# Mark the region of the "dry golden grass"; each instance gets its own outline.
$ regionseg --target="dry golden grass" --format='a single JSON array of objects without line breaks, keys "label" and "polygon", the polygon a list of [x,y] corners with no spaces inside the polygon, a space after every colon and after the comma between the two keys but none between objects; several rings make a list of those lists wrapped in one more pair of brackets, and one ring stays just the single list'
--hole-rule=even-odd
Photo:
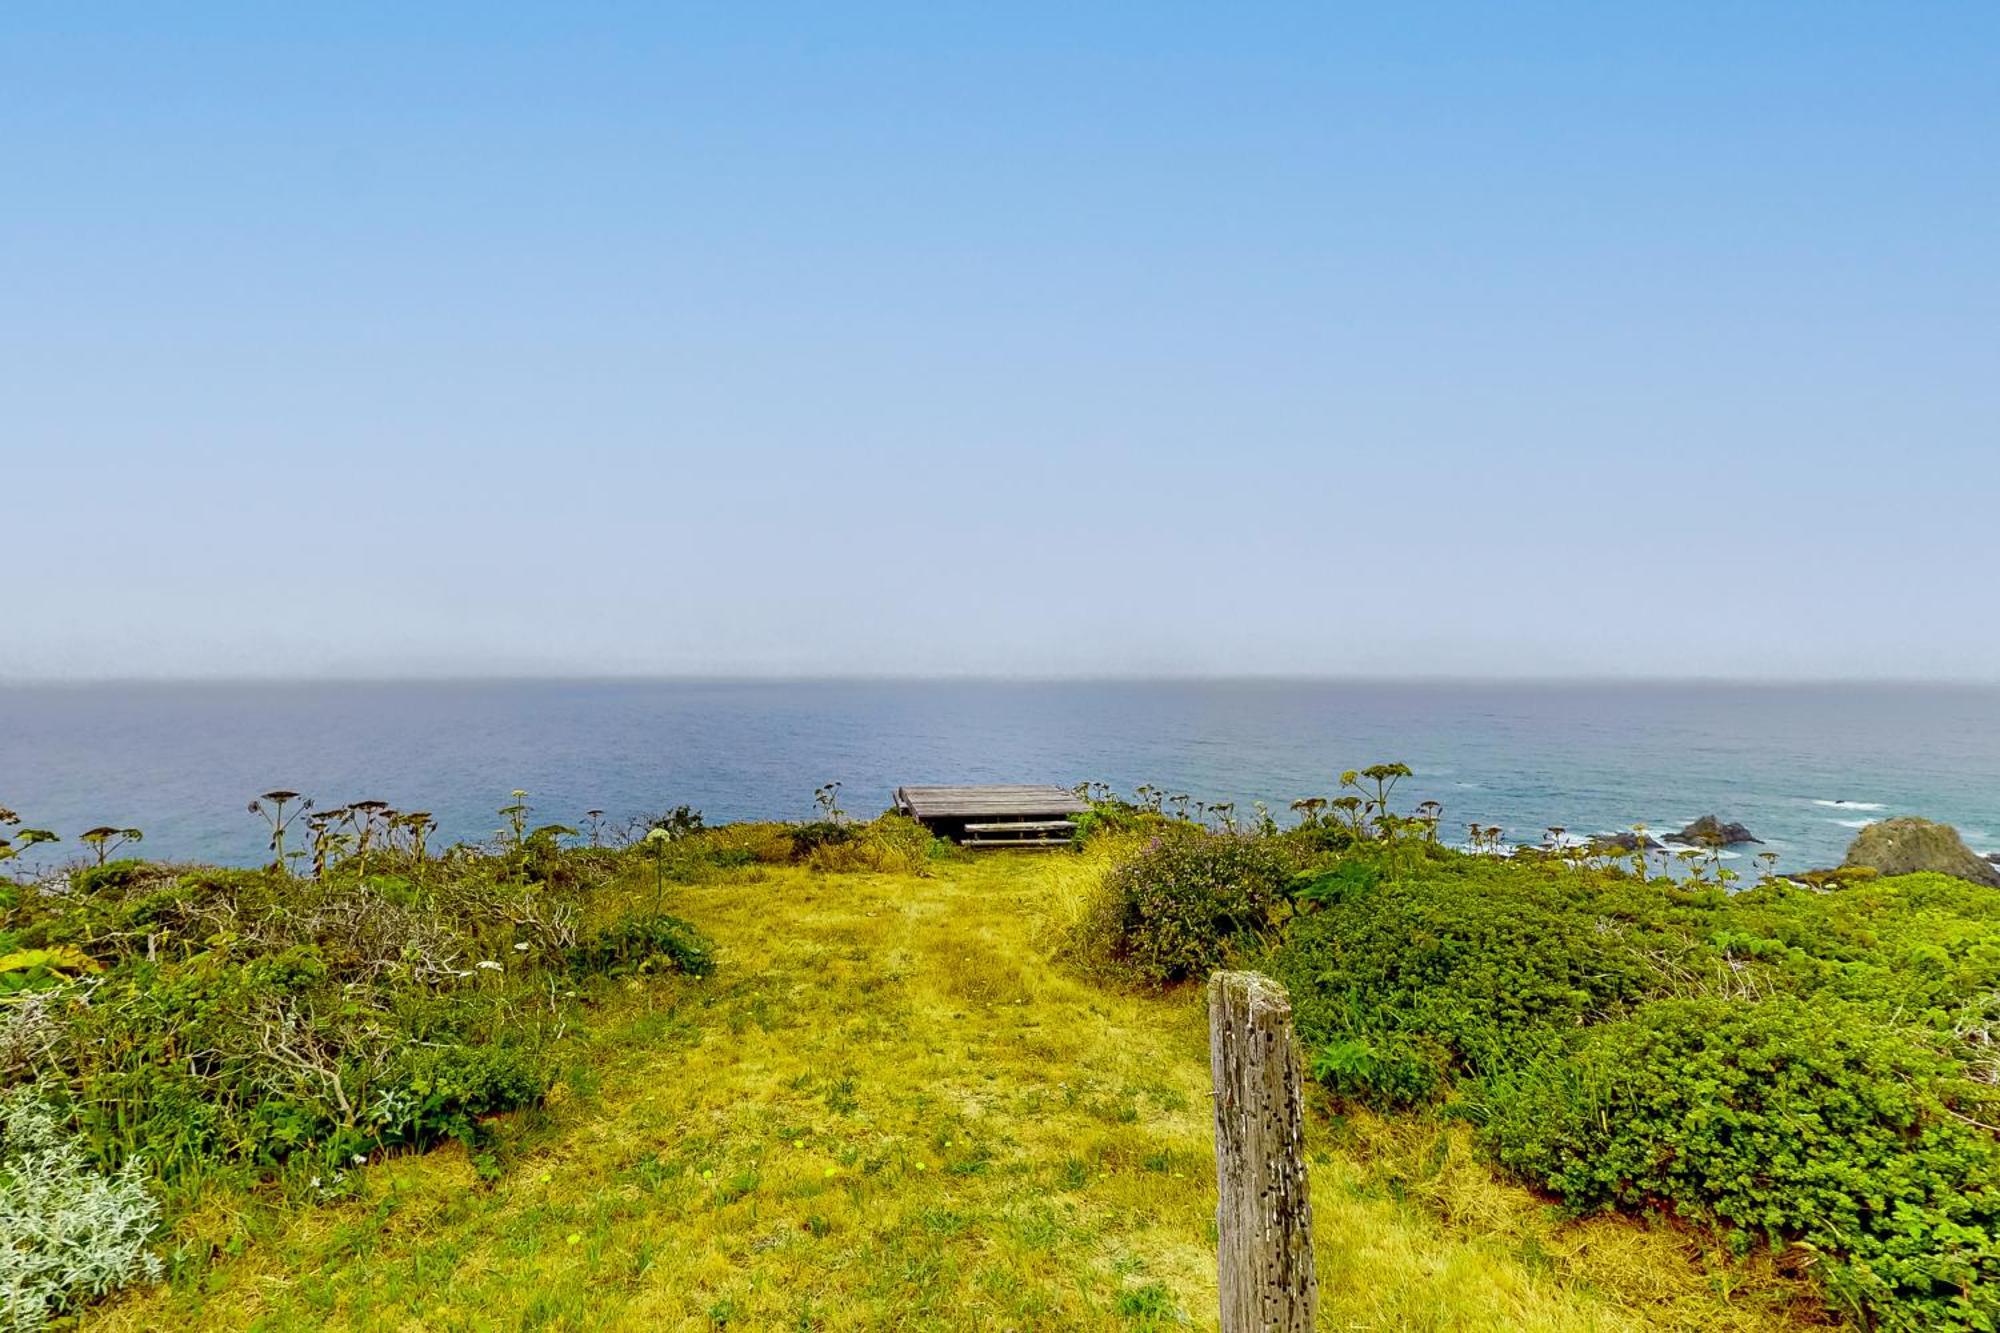
[{"label": "dry golden grass", "polygon": [[[361,1198],[301,1211],[245,1212],[225,1196],[182,1224],[185,1237],[245,1237],[241,1257],[93,1313],[99,1328],[588,1329],[1134,1329],[1214,1326],[1213,1201],[1204,1019],[1197,996],[1118,994],[1046,963],[1055,931],[1076,912],[1097,868],[1082,858],[1003,855],[938,864],[928,877],[755,868],[680,891],[676,907],[718,940],[722,969],[711,981],[648,980],[608,1011],[543,1118],[506,1128],[507,1174],[485,1186],[456,1147],[367,1167]],[[1796,1329],[1784,1305],[1812,1306],[1770,1275],[1714,1261],[1675,1233],[1608,1221],[1564,1226],[1526,1193],[1496,1183],[1459,1134],[1355,1119],[1314,1125],[1314,1198],[1326,1329]]]}]

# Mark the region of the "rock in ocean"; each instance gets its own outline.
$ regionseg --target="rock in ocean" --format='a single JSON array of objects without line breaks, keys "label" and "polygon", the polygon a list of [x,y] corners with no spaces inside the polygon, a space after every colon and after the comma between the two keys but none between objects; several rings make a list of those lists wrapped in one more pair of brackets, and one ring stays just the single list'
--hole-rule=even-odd
[{"label": "rock in ocean", "polygon": [[1679,840],[1694,846],[1721,847],[1749,843],[1762,843],[1743,824],[1733,822],[1725,823],[1716,815],[1711,814],[1700,817],[1683,828],[1677,836]]},{"label": "rock in ocean", "polygon": [[[1635,832],[1620,832],[1593,836],[1585,845],[1588,851],[1598,854],[1610,852],[1631,852],[1639,849],[1642,835]],[[1647,850],[1662,850],[1666,848],[1666,844],[1648,835],[1644,835],[1644,843]]]},{"label": "rock in ocean", "polygon": [[1842,867],[1869,866],[1886,875],[1932,872],[1950,875],[1977,883],[2000,887],[2000,866],[1971,852],[1954,827],[1907,815],[1882,821],[1863,828],[1850,845]]}]

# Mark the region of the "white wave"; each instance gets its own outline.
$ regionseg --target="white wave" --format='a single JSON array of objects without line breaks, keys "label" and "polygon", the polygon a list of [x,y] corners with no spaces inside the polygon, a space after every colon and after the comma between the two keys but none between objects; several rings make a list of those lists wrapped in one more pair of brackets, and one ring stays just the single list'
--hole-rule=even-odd
[{"label": "white wave", "polygon": [[1888,807],[1883,803],[1863,802],[1840,799],[1831,800],[1815,799],[1811,803],[1826,808],[1873,811],[1882,811]]},{"label": "white wave", "polygon": [[1728,850],[1716,849],[1705,846],[1695,846],[1671,839],[1664,839],[1660,849],[1671,854],[1687,851],[1701,852],[1705,857],[1711,855],[1720,860],[1731,860],[1742,859],[1743,853]]},{"label": "white wave", "polygon": [[1865,828],[1880,821],[1870,818],[1852,820],[1838,819],[1828,821],[1836,825],[1853,829],[1860,829]]}]

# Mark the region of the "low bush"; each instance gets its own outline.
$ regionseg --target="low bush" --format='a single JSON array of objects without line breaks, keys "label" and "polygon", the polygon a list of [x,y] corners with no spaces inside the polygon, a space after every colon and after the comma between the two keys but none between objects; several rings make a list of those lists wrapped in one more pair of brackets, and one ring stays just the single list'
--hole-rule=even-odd
[{"label": "low bush", "polygon": [[1458,1075],[1487,1073],[1519,1058],[1536,1044],[1595,1020],[1660,985],[1665,968],[1697,947],[1687,931],[1670,926],[1658,891],[1610,880],[1581,897],[1576,885],[1466,857],[1413,878],[1389,878],[1370,860],[1349,861],[1317,877],[1297,894],[1302,908],[1266,965],[1292,992],[1298,1029],[1314,1050],[1314,1072],[1336,1091],[1379,1105],[1400,1105],[1434,1098]]},{"label": "low bush", "polygon": [[805,861],[814,854],[825,849],[846,846],[859,838],[859,826],[850,823],[826,819],[797,824],[789,829],[792,861]]},{"label": "low bush", "polygon": [[1297,827],[1284,831],[1280,836],[1296,844],[1308,854],[1316,856],[1346,852],[1358,845],[1356,835],[1351,828],[1330,817],[1321,816],[1303,821]]},{"label": "low bush", "polygon": [[578,974],[601,973],[616,975],[634,971],[661,970],[677,971],[696,976],[709,976],[714,970],[713,950],[707,939],[686,922],[669,916],[621,921],[598,932],[573,947],[568,954],[571,969]]},{"label": "low bush", "polygon": [[1278,840],[1205,831],[1193,825],[1167,830],[1112,867],[1089,904],[1071,946],[1077,954],[1154,985],[1202,977],[1237,954],[1257,945],[1287,900],[1297,861]]},{"label": "low bush", "polygon": [[1782,881],[1735,895],[1727,913],[1727,935],[1713,938],[1718,950],[1736,958],[1752,958],[1783,973],[1788,989],[1893,1005],[1945,1032],[1957,1027],[1956,1016],[1969,1003],[2000,993],[2000,889],[1934,873],[1857,882],[1834,892],[1814,892]]},{"label": "low bush", "polygon": [[1149,836],[1183,830],[1189,827],[1186,822],[1123,800],[1113,799],[1092,799],[1088,811],[1070,817],[1077,827],[1074,842],[1079,850],[1103,838],[1141,834]]},{"label": "low bush", "polygon": [[949,852],[949,845],[935,838],[920,822],[900,814],[886,813],[872,821],[861,823],[822,821],[796,826],[793,832],[796,861],[822,872],[868,872],[924,875],[930,873],[930,861]]},{"label": "low bush", "polygon": [[0,1103],[0,1321],[7,1329],[27,1333],[88,1300],[133,1283],[159,1280],[163,1266],[147,1245],[159,1222],[160,1210],[145,1188],[143,1164],[132,1158],[112,1177],[94,1171],[82,1149],[65,1134],[60,1120],[32,1089],[18,1089]]},{"label": "low bush", "polygon": [[1796,1249],[1822,1278],[1830,1302],[1868,1326],[1984,1330],[2000,1327],[2000,1108],[1992,1055],[2000,1014],[2000,891],[1933,876],[1875,880],[1826,893],[1777,883],[1736,894],[1546,858],[1505,860],[1428,852],[1420,858],[1353,855],[1310,880],[1263,965],[1287,984],[1314,1075],[1336,1094],[1382,1106],[1438,1104],[1446,1115],[1471,1119],[1504,1167],[1580,1211],[1662,1209],[1721,1228],[1735,1245]]},{"label": "low bush", "polygon": [[1502,1164],[1554,1191],[1577,1210],[1662,1205],[1729,1225],[1740,1240],[1797,1241],[1826,1255],[1820,1274],[1835,1302],[1866,1322],[1871,1314],[1900,1327],[1991,1329],[2000,1323],[2000,1147],[1951,1103],[1958,1067],[1919,1033],[1845,1001],[1779,995],[1755,1002],[1712,998],[1657,1001],[1586,1033],[1566,1050],[1497,1078],[1487,1091],[1491,1138]]}]

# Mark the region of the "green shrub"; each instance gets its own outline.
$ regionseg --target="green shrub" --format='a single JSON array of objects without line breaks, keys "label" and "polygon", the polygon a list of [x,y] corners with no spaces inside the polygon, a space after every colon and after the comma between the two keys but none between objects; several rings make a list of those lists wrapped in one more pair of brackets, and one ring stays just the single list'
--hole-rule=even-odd
[{"label": "green shrub", "polygon": [[655,918],[625,920],[597,932],[568,951],[569,966],[577,974],[598,973],[620,974],[638,970],[674,970],[702,977],[714,971],[713,951],[707,940],[687,922],[667,915]]},{"label": "green shrub", "polygon": [[952,844],[937,838],[919,821],[901,814],[890,812],[877,817],[866,828],[862,842],[875,850],[877,858],[876,869],[885,873],[930,874],[930,861],[955,852]]},{"label": "green shrub", "polygon": [[1433,1100],[1445,1090],[1454,1054],[1447,1046],[1421,1032],[1391,1030],[1352,1035],[1332,1036],[1317,1044],[1311,1058],[1311,1074],[1335,1093],[1386,1106],[1410,1105]]},{"label": "green shrub", "polygon": [[858,833],[856,825],[828,819],[807,822],[793,826],[789,831],[793,860],[804,860],[820,849],[845,845],[856,840]]},{"label": "green shrub", "polygon": [[[1660,979],[1658,956],[1682,956],[1695,946],[1666,927],[1659,894],[1616,882],[1584,888],[1516,868],[1468,861],[1409,879],[1386,879],[1370,861],[1349,861],[1314,879],[1297,896],[1314,909],[1295,918],[1266,966],[1292,993],[1298,1029],[1314,1051],[1314,1071],[1336,1091],[1387,1106],[1436,1097],[1455,1075],[1487,1073],[1644,994]],[[1652,921],[1653,930],[1634,931],[1633,919]]]},{"label": "green shrub", "polygon": [[929,875],[931,860],[950,852],[950,845],[935,838],[922,823],[892,811],[865,823],[823,821],[793,826],[794,859],[816,870],[835,873],[860,871]]},{"label": "green shrub", "polygon": [[1807,1246],[1833,1304],[1876,1326],[1993,1330],[2000,1318],[2000,1091],[2000,891],[1932,875],[1875,880],[1827,892],[1775,885],[1735,894],[1543,859],[1502,860],[1427,853],[1425,858],[1349,857],[1296,892],[1297,911],[1263,965],[1289,987],[1313,1074],[1335,1093],[1382,1105],[1430,1104],[1483,1124],[1484,1141],[1507,1168],[1579,1209],[1664,1210],[1723,1228],[1735,1243]]},{"label": "green shrub", "polygon": [[1295,844],[1309,855],[1319,856],[1343,853],[1354,848],[1356,844],[1355,834],[1350,827],[1331,817],[1321,816],[1306,820],[1296,827],[1285,831],[1279,836]]},{"label": "green shrub", "polygon": [[1165,834],[1185,830],[1186,823],[1120,799],[1097,799],[1091,801],[1087,812],[1069,817],[1078,826],[1073,840],[1079,849],[1098,839],[1110,836],[1141,834]]},{"label": "green shrub", "polygon": [[1783,972],[1787,987],[1803,993],[1828,993],[1921,1015],[1944,1032],[1956,1026],[1951,1016],[1967,1004],[2000,991],[2000,890],[1941,875],[1927,874],[1866,881],[1828,893],[1807,890],[1782,882],[1735,895],[1726,913],[1731,938],[1714,943],[1735,958],[1755,954]]},{"label": "green shrub", "polygon": [[478,1117],[538,1104],[548,1088],[549,1072],[538,1051],[521,1041],[500,1043],[412,1048],[402,1056],[389,1092],[375,1110],[368,1143],[354,1143],[354,1151],[364,1152],[381,1143],[426,1143],[449,1137],[471,1146],[478,1141]]},{"label": "green shrub", "polygon": [[1118,830],[1113,818],[1102,810],[1094,809],[1084,813],[1070,816],[1070,822],[1076,827],[1072,837],[1073,848],[1079,852],[1093,841]]},{"label": "green shrub", "polygon": [[2000,1321],[2000,1147],[1949,1102],[1956,1063],[1931,1049],[1925,1036],[1844,1001],[1777,996],[1756,1002],[1715,998],[1657,1001],[1588,1031],[1562,1052],[1495,1079],[1488,1091],[1489,1133],[1502,1164],[1557,1192],[1575,1209],[1667,1205],[1687,1216],[1712,1218],[1777,1245],[1798,1239],[1830,1256],[1821,1275],[1837,1302],[1862,1315],[1872,1311],[1903,1327],[1991,1329]]},{"label": "green shrub", "polygon": [[1260,939],[1287,898],[1294,872],[1294,861],[1276,840],[1206,832],[1186,825],[1154,837],[1140,851],[1112,866],[1092,901],[1075,942],[1079,951],[1150,983],[1164,984],[1202,977]]}]

